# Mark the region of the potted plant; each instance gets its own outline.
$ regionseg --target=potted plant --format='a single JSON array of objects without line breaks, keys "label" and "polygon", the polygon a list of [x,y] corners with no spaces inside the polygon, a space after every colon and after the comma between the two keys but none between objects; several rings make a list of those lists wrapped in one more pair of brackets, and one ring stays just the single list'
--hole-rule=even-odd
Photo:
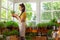
[{"label": "potted plant", "polygon": [[52,36],[52,31],[54,30],[49,30],[47,34],[47,36],[53,37]]},{"label": "potted plant", "polygon": [[2,34],[6,37],[6,40],[18,40],[18,38],[19,32],[17,30],[13,30],[11,31],[6,31]]},{"label": "potted plant", "polygon": [[8,30],[9,31],[5,31],[3,34],[6,39],[6,40],[10,40],[10,31]]},{"label": "potted plant", "polygon": [[39,23],[37,24],[38,30],[38,35],[41,34],[41,35],[44,34],[45,35],[48,31],[47,27],[48,23]]},{"label": "potted plant", "polygon": [[6,24],[7,28],[11,30],[18,30],[19,28],[19,27],[18,23],[17,23],[13,21],[7,21]]},{"label": "potted plant", "polygon": [[13,10],[10,12],[13,14],[15,14],[15,11]]},{"label": "potted plant", "polygon": [[6,26],[4,22],[0,22],[0,34],[4,33],[2,32],[5,31]]},{"label": "potted plant", "polygon": [[13,9],[11,12],[12,16],[14,16],[15,12]]},{"label": "potted plant", "polygon": [[32,33],[32,22],[29,22],[27,25],[26,30],[26,34],[30,33],[31,31]]},{"label": "potted plant", "polygon": [[58,24],[56,19],[52,19],[48,24],[54,31],[58,26],[59,28],[59,24]]},{"label": "potted plant", "polygon": [[47,29],[53,29],[53,27],[54,23],[52,22],[48,22],[47,27]]},{"label": "potted plant", "polygon": [[10,32],[10,40],[18,40],[18,38],[19,32],[16,30],[14,30]]},{"label": "potted plant", "polygon": [[5,40],[2,38],[0,38],[0,40]]}]

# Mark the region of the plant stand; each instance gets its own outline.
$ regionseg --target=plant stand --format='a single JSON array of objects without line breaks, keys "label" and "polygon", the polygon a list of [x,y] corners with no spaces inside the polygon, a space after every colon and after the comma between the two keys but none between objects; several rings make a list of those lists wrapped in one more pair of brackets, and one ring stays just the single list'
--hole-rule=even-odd
[{"label": "plant stand", "polygon": [[37,37],[33,37],[32,40],[47,40],[47,37],[45,36],[35,36]]}]

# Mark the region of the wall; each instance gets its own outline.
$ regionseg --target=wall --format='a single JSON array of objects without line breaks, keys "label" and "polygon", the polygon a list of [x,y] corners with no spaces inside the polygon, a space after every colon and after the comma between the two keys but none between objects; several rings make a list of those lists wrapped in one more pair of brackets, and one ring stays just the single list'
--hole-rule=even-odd
[{"label": "wall", "polygon": [[[0,18],[1,18],[1,0],[0,1]],[[1,20],[1,19],[0,19],[0,20]]]}]

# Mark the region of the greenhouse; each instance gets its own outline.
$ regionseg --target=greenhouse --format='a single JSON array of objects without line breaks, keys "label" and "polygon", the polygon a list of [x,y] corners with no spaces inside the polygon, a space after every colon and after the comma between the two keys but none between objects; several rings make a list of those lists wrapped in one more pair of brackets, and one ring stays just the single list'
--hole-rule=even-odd
[{"label": "greenhouse", "polygon": [[0,40],[60,40],[60,0],[0,0]]}]

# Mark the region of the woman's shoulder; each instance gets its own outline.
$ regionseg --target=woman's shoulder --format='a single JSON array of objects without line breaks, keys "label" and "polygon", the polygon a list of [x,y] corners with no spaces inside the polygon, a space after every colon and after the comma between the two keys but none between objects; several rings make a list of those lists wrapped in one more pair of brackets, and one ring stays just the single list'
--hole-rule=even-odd
[{"label": "woman's shoulder", "polygon": [[26,14],[26,12],[22,12],[25,14]]},{"label": "woman's shoulder", "polygon": [[26,15],[26,12],[23,12],[23,15]]}]

